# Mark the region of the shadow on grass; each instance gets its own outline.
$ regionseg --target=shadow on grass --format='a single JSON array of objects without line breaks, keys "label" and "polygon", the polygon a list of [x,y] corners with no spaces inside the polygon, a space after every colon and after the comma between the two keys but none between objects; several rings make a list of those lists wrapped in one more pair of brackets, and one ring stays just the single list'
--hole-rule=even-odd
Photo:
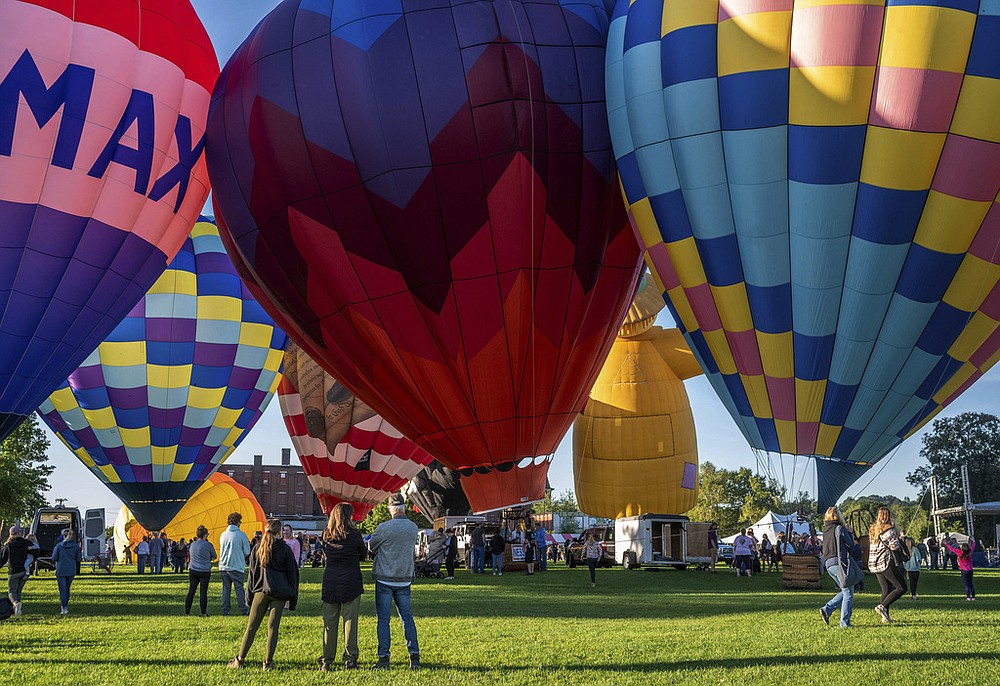
[{"label": "shadow on grass", "polygon": [[[855,664],[866,657],[855,654],[837,655],[808,655],[764,656],[752,658],[733,658],[646,662],[625,664],[587,664],[560,666],[555,671],[584,672],[642,673],[698,671],[710,669],[731,670],[764,667],[799,667],[804,664]],[[98,665],[104,667],[115,665],[154,668],[183,666],[200,667],[222,666],[226,663],[176,657],[165,659],[137,658],[119,661],[97,658],[75,657],[40,657],[34,659],[49,664]],[[941,661],[996,660],[998,654],[991,652],[924,652],[882,653],[872,657],[881,662],[904,661],[911,663],[936,663]],[[423,670],[448,670],[477,675],[495,675],[497,670],[511,672],[529,672],[541,669],[537,664],[499,664],[479,667],[457,666],[423,661]],[[300,671],[306,668],[299,662],[275,663],[280,671]]]}]

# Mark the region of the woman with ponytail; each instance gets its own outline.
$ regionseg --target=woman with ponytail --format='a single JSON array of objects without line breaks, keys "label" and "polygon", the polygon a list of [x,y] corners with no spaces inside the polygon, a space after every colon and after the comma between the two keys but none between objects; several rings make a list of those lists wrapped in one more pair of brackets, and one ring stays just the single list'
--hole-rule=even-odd
[{"label": "woman with ponytail", "polygon": [[264,617],[268,616],[268,635],[263,669],[270,670],[273,666],[273,659],[278,637],[278,630],[282,614],[287,603],[289,610],[295,610],[297,602],[299,578],[298,573],[298,563],[291,550],[281,537],[282,525],[281,520],[269,520],[265,528],[261,541],[251,554],[247,588],[250,604],[248,623],[238,654],[228,665],[233,668],[242,668],[246,657]]}]

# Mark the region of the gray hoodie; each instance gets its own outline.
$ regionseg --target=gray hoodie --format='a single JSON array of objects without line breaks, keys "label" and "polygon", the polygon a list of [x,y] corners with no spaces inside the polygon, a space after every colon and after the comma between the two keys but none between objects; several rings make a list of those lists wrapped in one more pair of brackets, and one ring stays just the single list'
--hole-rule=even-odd
[{"label": "gray hoodie", "polygon": [[410,583],[414,576],[414,550],[418,533],[418,526],[406,517],[396,517],[380,524],[376,529],[369,542],[369,548],[375,556],[372,574],[375,580],[393,583]]}]

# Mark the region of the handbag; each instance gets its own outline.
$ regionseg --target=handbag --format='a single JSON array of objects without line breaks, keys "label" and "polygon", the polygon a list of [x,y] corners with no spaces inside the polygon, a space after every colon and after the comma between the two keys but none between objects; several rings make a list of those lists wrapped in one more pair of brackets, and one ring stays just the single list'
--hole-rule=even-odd
[{"label": "handbag", "polygon": [[864,576],[863,572],[853,557],[848,557],[846,572],[843,565],[843,557],[841,551],[842,526],[838,526],[835,533],[837,537],[838,573],[838,578],[841,589],[852,588],[863,580]]},{"label": "handbag", "polygon": [[911,553],[904,540],[898,540],[898,547],[895,549],[890,549],[892,557],[897,566],[902,567],[902,565],[911,559]]}]

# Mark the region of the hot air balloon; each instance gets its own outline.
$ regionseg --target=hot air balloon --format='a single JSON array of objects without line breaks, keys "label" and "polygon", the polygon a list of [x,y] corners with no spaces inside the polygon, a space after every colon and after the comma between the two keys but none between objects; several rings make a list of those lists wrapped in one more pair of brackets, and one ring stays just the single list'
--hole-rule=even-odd
[{"label": "hot air balloon", "polygon": [[542,499],[547,460],[580,410],[633,294],[642,258],[618,197],[603,102],[603,50],[609,17],[603,0],[586,0],[573,4],[452,0],[419,10],[352,0],[322,0],[308,3],[285,2],[264,19],[229,62],[213,96],[207,152],[221,231],[237,266],[262,288],[262,301],[307,353],[400,431],[450,467],[461,471],[473,510],[482,511]]},{"label": "hot air balloon", "polygon": [[0,227],[0,441],[4,438],[80,365],[154,283],[183,244],[208,195],[208,178],[202,154],[210,94],[220,69],[211,42],[188,0],[0,0]]},{"label": "hot air balloon", "polygon": [[996,362],[1000,343],[1000,211],[995,202],[1000,184],[1000,57],[995,45],[1000,25],[1000,5],[974,2],[720,2],[618,1],[607,52],[607,88],[610,125],[625,197],[648,252],[647,258],[679,324],[715,389],[755,451],[816,457],[819,504],[833,504],[851,483],[960,394]]},{"label": "hot air balloon", "polygon": [[385,500],[434,459],[411,441],[407,439],[344,386],[328,374],[296,345],[290,342],[284,356],[283,376],[278,388],[278,398],[284,420],[296,452],[325,513],[329,513],[338,502],[349,502],[354,510],[354,519],[362,521],[374,506]]},{"label": "hot air balloon", "polygon": [[441,517],[450,515],[463,516],[471,513],[470,505],[460,483],[461,478],[459,474],[435,460],[415,475],[403,490],[407,499],[431,522]]},{"label": "hot air balloon", "polygon": [[277,386],[286,337],[251,296],[238,277],[222,245],[217,228],[207,219],[196,224],[182,249],[146,295],[112,333],[38,410],[43,420],[92,472],[118,496],[147,530],[160,530],[174,517],[186,501],[242,441],[264,411]]},{"label": "hot air balloon", "polygon": [[[177,541],[182,537],[189,541],[195,538],[198,526],[204,525],[209,531],[209,539],[218,552],[220,548],[220,535],[228,526],[227,520],[230,514],[235,512],[243,516],[240,528],[249,537],[262,530],[266,523],[265,513],[251,491],[225,474],[217,472],[210,476],[184,505],[171,521],[159,530],[167,534],[170,540]],[[138,522],[127,506],[123,505],[120,509],[114,525],[114,541],[119,560],[123,559],[124,546],[133,546],[151,533]]]},{"label": "hot air balloon", "polygon": [[665,307],[659,289],[653,280],[645,277],[592,391],[585,410],[574,422],[573,445],[575,492],[581,512],[610,519],[653,513],[683,514],[696,504],[698,489],[698,456],[693,413],[682,381],[702,373],[678,329],[665,330],[654,325],[657,314]]}]

